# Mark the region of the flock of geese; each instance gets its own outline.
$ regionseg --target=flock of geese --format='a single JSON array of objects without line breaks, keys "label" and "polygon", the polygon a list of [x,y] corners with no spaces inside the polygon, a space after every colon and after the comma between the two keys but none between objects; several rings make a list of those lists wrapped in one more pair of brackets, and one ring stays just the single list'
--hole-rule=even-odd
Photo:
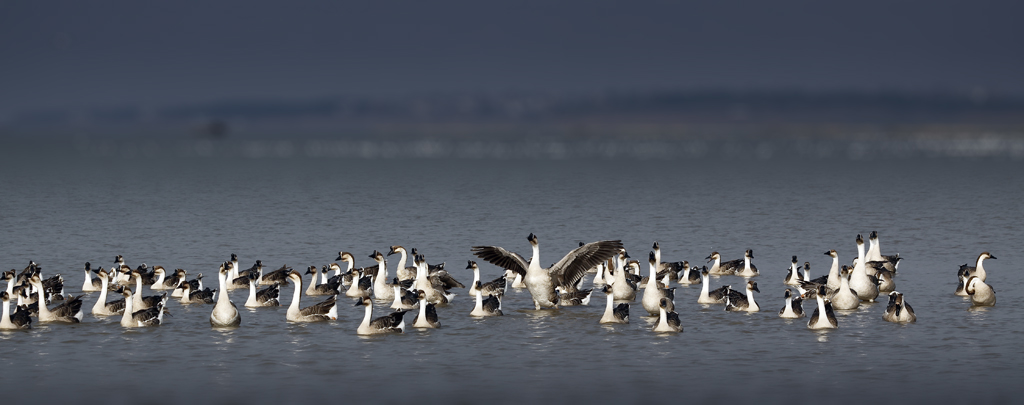
[{"label": "flock of geese", "polygon": [[[241,270],[235,253],[218,267],[216,289],[204,287],[201,273],[190,279],[186,270],[167,271],[163,267],[142,265],[132,269],[119,254],[109,270],[85,264],[82,292],[99,293],[90,313],[96,317],[120,316],[120,325],[131,328],[162,325],[169,300],[178,300],[181,305],[213,305],[209,321],[212,327],[237,327],[242,323],[238,309],[226,291],[248,288],[247,308],[279,307],[282,287],[291,284],[294,290],[284,318],[290,322],[316,322],[337,320],[339,296],[354,298],[354,305],[364,307],[364,316],[356,331],[360,335],[402,332],[406,329],[406,312],[414,312],[413,328],[439,328],[437,309],[453,300],[455,288],[467,288],[444,269],[445,264],[431,265],[414,248],[410,253],[403,246],[391,246],[387,256],[400,255],[392,278],[384,254],[375,250],[370,256],[377,264],[356,268],[353,254],[340,251],[333,264],[307,267],[305,275],[286,265],[266,273],[259,259],[249,269]],[[606,306],[599,323],[629,323],[630,305],[641,293],[640,304],[648,316],[656,317],[653,332],[683,332],[683,326],[675,307],[675,286],[702,284],[697,303],[707,306],[723,305],[726,311],[755,312],[762,310],[754,293],[761,293],[754,278],[759,276],[752,251],[747,249],[742,259],[724,261],[717,251],[707,257],[708,264],[699,268],[686,262],[663,262],[657,241],[648,255],[648,276],[641,276],[641,264],[630,257],[619,239],[584,243],[547,268],[541,267],[538,238],[531,233],[527,238],[533,250],[529,261],[519,254],[497,246],[475,246],[470,249],[476,257],[504,269],[504,274],[491,281],[481,281],[479,265],[470,259],[467,267],[475,276],[467,291],[476,303],[470,315],[476,317],[502,316],[501,300],[509,288],[528,290],[536,309],[588,305],[595,288],[606,295]],[[881,318],[890,322],[905,323],[917,321],[913,308],[895,288],[895,277],[902,258],[898,255],[881,255],[877,232],[871,232],[867,250],[860,234],[856,239],[858,255],[850,265],[841,265],[835,249],[824,253],[833,260],[828,274],[812,279],[808,261],[801,268],[795,255],[785,279],[785,302],[778,316],[793,319],[804,318],[803,300],[814,299],[815,305],[806,325],[811,329],[831,329],[840,326],[834,311],[853,310],[886,294],[889,301]],[[8,286],[0,295],[4,302],[0,330],[29,329],[34,319],[40,323],[79,323],[84,319],[83,297],[64,294],[64,278],[58,274],[44,279],[39,264],[32,262],[22,271],[11,270],[1,273]],[[995,306],[995,291],[986,282],[984,260],[997,258],[983,251],[973,265],[960,265],[956,295],[969,296],[974,306]],[[737,276],[745,279],[742,290],[726,285],[711,290],[711,276]],[[373,301],[389,303],[394,312],[374,318]],[[309,297],[327,297],[322,301],[302,308],[300,304],[303,292]],[[593,274],[592,289],[581,288],[587,275]],[[143,296],[146,286],[153,295]],[[10,302],[17,301],[12,314]],[[304,289],[304,275],[310,280]],[[411,255],[413,266],[406,266]]]}]

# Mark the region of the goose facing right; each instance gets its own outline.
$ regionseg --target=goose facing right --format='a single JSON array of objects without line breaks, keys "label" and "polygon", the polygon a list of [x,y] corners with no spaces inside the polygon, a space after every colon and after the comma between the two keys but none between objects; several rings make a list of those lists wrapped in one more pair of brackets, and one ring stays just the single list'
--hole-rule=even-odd
[{"label": "goose facing right", "polygon": [[756,282],[752,281],[747,281],[744,294],[730,289],[726,296],[726,301],[725,310],[735,312],[758,312],[760,309],[754,298],[753,292],[759,292],[759,290]]},{"label": "goose facing right", "polygon": [[124,327],[141,327],[158,326],[162,323],[162,319],[164,314],[164,300],[151,307],[146,309],[135,311],[133,307],[134,301],[132,291],[129,287],[125,287],[121,290],[125,300],[125,309],[120,324]]},{"label": "goose facing right", "polygon": [[440,327],[440,323],[438,319],[435,304],[429,303],[426,300],[426,293],[421,290],[417,290],[416,292],[419,303],[419,311],[414,320],[413,327],[418,328],[436,328]]}]

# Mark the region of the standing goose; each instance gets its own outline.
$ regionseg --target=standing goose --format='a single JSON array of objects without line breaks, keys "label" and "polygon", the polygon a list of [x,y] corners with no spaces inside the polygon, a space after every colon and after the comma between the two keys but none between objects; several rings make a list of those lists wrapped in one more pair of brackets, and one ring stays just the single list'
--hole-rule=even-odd
[{"label": "standing goose", "polygon": [[466,269],[469,269],[473,270],[474,278],[469,290],[468,294],[475,297],[478,286],[482,289],[481,294],[484,295],[494,295],[503,296],[506,291],[507,284],[506,277],[503,276],[486,283],[480,283],[480,273],[478,265],[475,261],[469,260]]},{"label": "standing goose", "polygon": [[802,301],[800,297],[793,298],[792,292],[787,288],[784,295],[785,301],[785,305],[779,312],[780,318],[793,319],[801,318],[805,316],[801,305]]},{"label": "standing goose", "polygon": [[864,301],[873,302],[878,295],[878,291],[877,282],[871,278],[867,273],[866,266],[864,242],[861,235],[858,234],[856,239],[858,251],[858,260],[849,279],[850,288],[857,292],[858,297]]},{"label": "standing goose", "polygon": [[[158,326],[162,323],[162,319],[164,314],[164,305],[163,301],[148,309],[133,311],[133,307],[134,301],[132,291],[129,287],[122,288],[122,294],[125,298],[126,306],[121,319],[120,324],[124,327],[139,327]],[[133,294],[138,295],[139,293]]]},{"label": "standing goose", "polygon": [[815,293],[815,297],[817,302],[817,306],[808,321],[807,327],[812,330],[825,329],[833,329],[838,327],[838,322],[836,318],[830,302],[827,302],[825,297],[826,293],[824,286],[819,286]]},{"label": "standing goose", "polygon": [[709,274],[714,276],[729,275],[733,275],[737,270],[741,269],[744,263],[744,260],[740,259],[724,262],[721,261],[721,255],[716,251],[710,254],[706,259],[709,263],[713,261],[713,264],[709,270]]},{"label": "standing goose", "polygon": [[356,300],[355,306],[365,306],[365,315],[363,320],[357,329],[357,334],[362,335],[368,335],[392,333],[403,333],[405,328],[404,315],[406,311],[400,310],[384,316],[371,320],[373,303],[367,296]]},{"label": "standing goose", "polygon": [[606,285],[602,287],[601,291],[606,294],[606,307],[603,315],[599,323],[629,323],[629,305],[626,303],[620,303],[616,305],[614,302],[614,297],[612,288]]},{"label": "standing goose", "polygon": [[[217,296],[217,300],[210,316],[210,323],[212,327],[235,327],[240,325],[241,321],[240,315],[235,304],[231,300],[226,290],[228,282],[231,280],[231,269],[233,265],[230,261],[220,267],[218,278],[220,292]],[[232,254],[233,261],[238,259]]]},{"label": "standing goose", "polygon": [[502,316],[500,297],[490,293],[486,299],[483,298],[483,290],[479,285],[479,281],[476,281],[475,291],[474,295],[476,304],[470,315],[475,317],[498,316]]},{"label": "standing goose", "polygon": [[417,290],[416,293],[419,304],[419,312],[414,320],[413,327],[418,328],[436,328],[440,327],[440,323],[438,320],[435,304],[426,302],[426,296],[425,292],[421,290]]},{"label": "standing goose", "polygon": [[967,281],[965,290],[970,296],[973,306],[994,306],[996,302],[996,296],[993,288],[987,284],[978,276],[970,276]]},{"label": "standing goose", "polygon": [[[126,306],[125,298],[118,299],[110,302],[106,302],[108,289],[108,275],[106,271],[101,268],[98,272],[98,277],[101,281],[101,287],[100,294],[96,303],[90,312],[95,316],[111,316],[123,314]],[[119,288],[118,292],[119,294],[122,292]]]},{"label": "standing goose", "polygon": [[755,277],[759,275],[757,268],[750,262],[753,257],[751,249],[746,249],[743,261],[743,266],[735,270],[735,275],[746,278]]},{"label": "standing goose", "polygon": [[299,304],[300,304],[302,288],[302,278],[300,274],[293,270],[288,274],[287,279],[293,283],[295,287],[292,300],[287,310],[286,317],[286,321],[297,322],[317,322],[337,319],[337,315],[336,296],[331,296],[326,300],[308,307],[300,309]]},{"label": "standing goose", "polygon": [[2,313],[2,318],[0,318],[0,330],[31,329],[31,318],[28,313],[28,311],[16,311],[13,317],[11,315],[9,306],[10,296],[8,292],[0,292],[0,298],[3,306]]},{"label": "standing goose", "polygon": [[102,285],[102,281],[100,279],[91,277],[93,273],[92,271],[90,262],[86,262],[84,272],[85,270],[85,277],[82,289],[83,292],[92,292],[99,291]]},{"label": "standing goose", "polygon": [[895,291],[889,293],[889,301],[883,317],[885,321],[897,323],[907,323],[916,322],[916,315],[912,307],[904,301],[903,294]]},{"label": "standing goose", "polygon": [[726,301],[725,310],[728,311],[739,312],[743,311],[748,312],[758,312],[760,309],[754,298],[753,292],[760,292],[755,281],[747,281],[745,291],[745,295],[730,289],[726,296]]},{"label": "standing goose", "polygon": [[546,307],[558,309],[558,296],[554,286],[560,286],[568,291],[573,291],[577,283],[589,269],[606,260],[623,248],[622,242],[618,240],[599,241],[586,244],[573,250],[549,268],[542,268],[540,264],[538,239],[532,232],[527,238],[532,246],[533,255],[528,263],[523,257],[496,246],[476,246],[471,249],[476,256],[498,266],[512,270],[516,273],[522,275],[527,288],[531,294],[536,310]]},{"label": "standing goose", "polygon": [[84,313],[81,308],[83,303],[79,297],[70,297],[61,304],[51,310],[45,304],[44,289],[39,275],[33,275],[29,280],[31,286],[35,289],[38,294],[38,319],[39,323],[56,322],[79,323],[83,319]]},{"label": "standing goose", "polygon": [[659,320],[652,330],[655,332],[682,332],[683,328],[677,313],[668,309],[671,304],[670,300],[666,298],[662,298],[659,303]]},{"label": "standing goose", "polygon": [[258,275],[251,273],[248,276],[250,281],[249,294],[248,298],[244,306],[248,308],[265,307],[275,307],[280,305],[279,299],[280,291],[280,285],[277,284],[269,286],[257,291],[256,286],[258,282]]},{"label": "standing goose", "polygon": [[799,283],[804,280],[799,273],[799,268],[798,263],[797,256],[793,255],[791,265],[787,274],[783,284],[796,286],[801,284]]},{"label": "standing goose", "polygon": [[668,289],[660,287],[657,278],[657,262],[655,253],[653,251],[649,253],[649,275],[647,284],[641,301],[644,309],[652,316],[658,316],[661,311],[661,298],[668,298],[669,302],[667,309],[669,312],[674,311],[674,289]]}]

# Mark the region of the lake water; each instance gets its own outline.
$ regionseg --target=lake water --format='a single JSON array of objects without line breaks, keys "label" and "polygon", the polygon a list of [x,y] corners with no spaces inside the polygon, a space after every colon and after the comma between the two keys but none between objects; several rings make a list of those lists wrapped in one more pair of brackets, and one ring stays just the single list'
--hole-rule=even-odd
[{"label": "lake water", "polygon": [[[218,264],[237,252],[245,269],[259,258],[271,269],[287,263],[297,269],[333,262],[339,249],[355,253],[358,267],[371,264],[368,254],[395,244],[417,249],[468,285],[473,274],[464,268],[472,245],[498,245],[529,256],[528,233],[538,234],[543,264],[552,263],[582,241],[621,239],[634,258],[644,258],[655,240],[661,243],[664,259],[699,264],[715,249],[728,261],[754,249],[761,313],[741,314],[695,304],[699,287],[679,287],[676,302],[685,333],[656,335],[637,300],[628,325],[599,326],[604,297],[596,292],[591,306],[534,311],[527,291],[510,291],[503,303],[506,317],[471,319],[472,301],[462,289],[452,304],[438,310],[442,328],[366,339],[354,333],[364,311],[344,300],[337,322],[292,325],[284,320],[285,308],[242,310],[241,328],[213,331],[207,323],[211,306],[169,304],[170,316],[161,327],[126,330],[114,319],[96,319],[90,315],[79,325],[36,325],[32,331],[0,333],[0,361],[6,373],[0,384],[10,400],[33,398],[53,402],[169,403],[186,401],[299,403],[323,400],[401,402],[637,402],[648,400],[723,402],[732,400],[785,402],[1016,402],[1024,372],[1021,254],[1024,237],[1024,162],[1007,156],[972,158],[887,155],[873,160],[846,155],[788,156],[784,145],[750,158],[742,150],[702,158],[655,154],[563,158],[414,158],[399,154],[386,159],[303,153],[246,153],[245,147],[217,146],[241,152],[163,153],[157,149],[50,148],[10,144],[0,154],[0,266],[21,270],[32,259],[44,267],[44,275],[64,274],[67,292],[78,294],[85,261],[108,268],[120,253],[131,267],[144,263],[213,275]],[[839,315],[840,329],[817,333],[806,328],[806,320],[780,320],[785,273],[792,255],[811,262],[814,275],[826,274],[830,261],[822,252],[836,248],[843,264],[856,256],[855,236],[878,230],[884,253],[905,256],[895,283],[917,312],[918,322],[903,326],[882,321],[885,300]],[[985,263],[999,300],[994,308],[969,311],[970,301],[953,295],[958,265],[972,261],[984,250],[999,258]],[[498,268],[482,263],[483,279],[498,277]],[[720,277],[711,285],[740,284],[740,277]],[[231,298],[241,305],[248,291],[235,290]],[[293,287],[281,291],[287,305]],[[98,292],[84,299],[90,309]],[[320,300],[303,296],[304,305]]]}]

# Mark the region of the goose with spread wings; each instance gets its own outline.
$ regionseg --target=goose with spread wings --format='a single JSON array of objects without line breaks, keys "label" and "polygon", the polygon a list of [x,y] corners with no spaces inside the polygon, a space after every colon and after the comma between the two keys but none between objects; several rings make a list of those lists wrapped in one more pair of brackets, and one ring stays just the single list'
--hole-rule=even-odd
[{"label": "goose with spread wings", "polygon": [[547,308],[558,308],[559,296],[555,289],[556,285],[567,291],[575,291],[577,282],[584,276],[589,269],[610,258],[624,248],[621,240],[610,240],[588,243],[573,250],[549,268],[540,267],[538,239],[532,232],[527,238],[533,248],[533,255],[528,263],[521,255],[496,246],[475,246],[471,249],[476,256],[493,264],[512,271],[522,276],[527,288],[532,296],[536,309]]}]

